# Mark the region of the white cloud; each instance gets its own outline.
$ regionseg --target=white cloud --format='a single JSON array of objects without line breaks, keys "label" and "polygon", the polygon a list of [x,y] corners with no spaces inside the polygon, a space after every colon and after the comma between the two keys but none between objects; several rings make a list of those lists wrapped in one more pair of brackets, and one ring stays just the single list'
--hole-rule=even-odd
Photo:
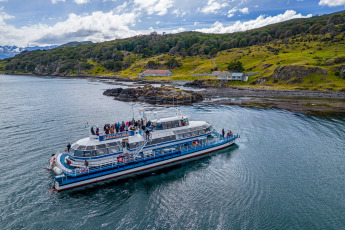
[{"label": "white cloud", "polygon": [[65,0],[52,0],[52,3],[55,4],[59,2],[65,2]]},{"label": "white cloud", "polygon": [[238,10],[240,11],[240,12],[244,14],[248,14],[249,13],[249,9],[246,7]]},{"label": "white cloud", "polygon": [[320,0],[319,5],[326,5],[330,7],[338,6],[342,6],[345,5],[345,0]]},{"label": "white cloud", "polygon": [[80,4],[85,4],[91,1],[89,0],[74,0],[75,3]]},{"label": "white cloud", "polygon": [[182,17],[186,15],[187,13],[188,12],[189,14],[190,11],[187,11],[176,9],[172,11],[172,14],[174,14],[178,17]]},{"label": "white cloud", "polygon": [[208,28],[198,29],[196,31],[207,33],[231,33],[235,32],[244,31],[261,27],[268,25],[285,21],[296,18],[307,18],[313,16],[310,14],[304,16],[300,14],[296,14],[296,11],[292,10],[287,10],[284,14],[280,14],[275,16],[269,16],[265,17],[264,15],[261,15],[257,18],[256,19],[244,22],[238,21],[234,24],[230,26],[225,26],[220,22],[219,21],[215,22],[212,28]]},{"label": "white cloud", "polygon": [[157,26],[159,23],[160,25],[160,21],[156,21]]},{"label": "white cloud", "polygon": [[156,14],[157,15],[162,16],[166,14],[167,14],[169,8],[170,8],[173,6],[174,0],[134,0],[134,3],[141,8],[138,10],[146,10],[148,15]]},{"label": "white cloud", "polygon": [[0,32],[0,41],[6,42],[6,45],[16,45],[22,47],[32,45],[44,45],[61,44],[72,41],[83,41],[90,40],[95,42],[99,42],[119,38],[123,38],[133,36],[139,34],[128,27],[134,25],[137,20],[137,14],[132,13],[116,14],[112,11],[106,13],[99,11],[94,12],[89,15],[82,15],[70,14],[67,20],[57,23],[51,26],[44,24],[39,24],[17,28],[4,22],[4,19],[8,19],[11,17],[5,13],[0,11]]},{"label": "white cloud", "polygon": [[127,1],[123,2],[123,4],[116,7],[114,10],[116,13],[121,13],[125,12],[128,7],[128,3],[126,2]]},{"label": "white cloud", "polygon": [[172,33],[178,33],[183,32],[186,30],[182,27],[179,28],[175,30],[172,30]]},{"label": "white cloud", "polygon": [[249,9],[247,7],[240,9],[239,9],[236,7],[233,8],[228,11],[228,16],[229,18],[234,16],[235,13],[239,11],[240,12],[244,14],[248,14],[249,13]]},{"label": "white cloud", "polygon": [[[80,4],[85,4],[90,2],[92,0],[74,0],[75,3]],[[55,4],[59,2],[66,2],[66,0],[51,0],[53,4]]]},{"label": "white cloud", "polygon": [[228,6],[228,4],[226,3],[220,3],[215,0],[208,0],[208,1],[207,5],[203,8],[202,7],[201,12],[206,14],[213,13],[217,13],[220,9]]},{"label": "white cloud", "polygon": [[199,22],[194,22],[194,26],[198,26],[199,24]]},{"label": "white cloud", "polygon": [[15,18],[14,16],[10,15],[5,12],[4,11],[4,7],[2,7],[4,6],[0,7],[0,24],[5,22],[3,21],[6,20]]}]

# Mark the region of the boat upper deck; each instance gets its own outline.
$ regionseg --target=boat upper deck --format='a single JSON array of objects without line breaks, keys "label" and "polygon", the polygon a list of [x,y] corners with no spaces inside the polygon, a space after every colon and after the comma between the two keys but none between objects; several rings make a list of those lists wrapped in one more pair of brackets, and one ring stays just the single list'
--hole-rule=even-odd
[{"label": "boat upper deck", "polygon": [[[131,143],[141,141],[143,140],[144,132],[139,130],[133,130],[131,131],[119,133],[114,133],[120,137],[116,138],[100,140],[94,136],[87,137],[79,140],[72,145],[72,147],[76,144],[80,146],[89,146],[94,145],[107,144],[115,142],[122,142],[123,139],[128,138],[130,144]],[[206,122],[204,121],[190,121],[188,126],[174,127],[175,128],[164,129],[160,130],[152,129],[151,134],[151,139],[153,139],[165,136],[173,135],[177,134],[182,133],[185,131],[190,131],[190,129],[200,129],[204,128],[206,129],[211,126]]]}]

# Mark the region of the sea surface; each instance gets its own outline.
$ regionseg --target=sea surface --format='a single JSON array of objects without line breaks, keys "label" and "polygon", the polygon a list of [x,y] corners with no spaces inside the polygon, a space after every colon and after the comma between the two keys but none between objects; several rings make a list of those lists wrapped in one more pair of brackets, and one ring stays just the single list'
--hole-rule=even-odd
[{"label": "sea surface", "polygon": [[145,108],[149,118],[170,116],[175,114],[175,108],[138,103],[129,103],[117,101],[102,94],[104,90],[115,86],[101,82],[82,79],[66,79],[0,75],[0,229],[345,229],[345,116],[310,117],[282,110],[245,108],[228,106],[197,104],[178,108],[192,120],[207,120],[217,129],[231,130],[241,136],[236,145],[198,160],[171,167],[149,174],[116,181],[109,181],[95,186],[62,192],[53,191],[53,176],[46,169],[51,154],[65,148],[68,142],[73,142],[88,135],[85,123],[102,125],[117,121],[124,121],[139,116],[138,109]]}]

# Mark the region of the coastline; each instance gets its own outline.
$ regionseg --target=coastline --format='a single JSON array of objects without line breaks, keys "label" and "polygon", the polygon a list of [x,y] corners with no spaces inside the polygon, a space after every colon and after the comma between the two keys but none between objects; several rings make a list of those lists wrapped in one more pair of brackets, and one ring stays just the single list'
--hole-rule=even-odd
[{"label": "coastline", "polygon": [[[231,105],[252,108],[266,108],[281,109],[309,115],[345,114],[345,93],[333,91],[318,91],[296,90],[284,90],[258,89],[246,87],[195,87],[198,89],[202,89],[201,93],[205,99],[202,103],[213,105]],[[5,74],[8,75],[29,76],[47,78],[65,78],[99,80],[99,81],[108,80],[112,80],[116,82],[132,82],[140,84],[169,84],[173,86],[183,86],[180,81],[164,81],[144,80],[132,79],[124,77],[104,76],[88,76],[84,75],[76,76],[44,76],[28,74]],[[111,82],[104,82],[108,84],[115,84]]]}]

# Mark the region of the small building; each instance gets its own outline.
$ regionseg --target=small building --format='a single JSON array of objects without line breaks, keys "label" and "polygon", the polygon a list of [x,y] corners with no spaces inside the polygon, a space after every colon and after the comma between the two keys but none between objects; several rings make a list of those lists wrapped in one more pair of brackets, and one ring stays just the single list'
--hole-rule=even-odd
[{"label": "small building", "polygon": [[231,74],[230,72],[226,71],[214,71],[213,73],[212,71],[212,76],[217,76],[219,80],[228,80]]},{"label": "small building", "polygon": [[149,69],[145,71],[144,71],[142,75],[142,77],[149,76],[171,76],[174,74],[169,70],[155,70]]},{"label": "small building", "polygon": [[244,73],[240,73],[225,71],[215,71],[211,74],[214,76],[217,76],[219,80],[236,81],[248,81],[248,76]]}]

